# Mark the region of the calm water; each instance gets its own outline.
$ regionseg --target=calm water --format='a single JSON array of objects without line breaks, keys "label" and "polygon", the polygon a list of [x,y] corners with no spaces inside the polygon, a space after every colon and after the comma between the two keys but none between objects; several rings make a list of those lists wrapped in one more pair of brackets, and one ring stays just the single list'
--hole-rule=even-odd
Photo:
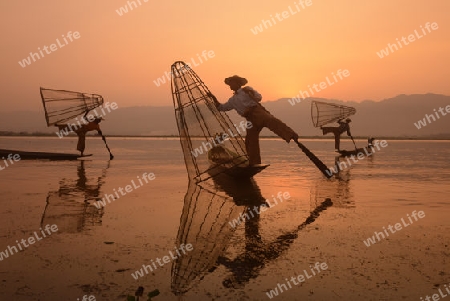
[{"label": "calm water", "polygon": [[[311,279],[280,294],[275,300],[362,300],[414,300],[436,292],[436,288],[449,282],[448,224],[450,185],[450,141],[388,141],[388,146],[345,169],[335,178],[327,181],[304,154],[295,146],[277,139],[261,141],[263,163],[271,163],[270,167],[256,176],[253,184],[237,183],[230,191],[222,182],[192,190],[188,196],[195,204],[187,206],[184,200],[188,189],[188,181],[180,144],[177,139],[149,138],[108,138],[108,143],[115,157],[111,162],[101,138],[88,138],[86,152],[95,155],[82,161],[20,161],[0,171],[1,216],[0,252],[16,244],[16,240],[29,237],[42,226],[56,224],[59,231],[0,262],[1,300],[81,300],[84,295],[93,295],[99,300],[125,300],[127,294],[132,295],[141,284],[147,292],[157,288],[162,293],[153,300],[268,300],[267,292],[317,261],[326,262],[330,268]],[[0,138],[0,148],[40,151],[76,152],[76,138]],[[176,267],[187,275],[181,280],[171,274],[172,261],[136,280],[130,274],[178,247],[183,235],[195,243],[194,250]],[[241,201],[247,198],[274,199],[279,192],[289,192],[289,199],[234,229],[227,223],[247,208]],[[427,217],[376,246],[367,247],[361,241],[397,221],[414,210],[423,210]],[[115,192],[141,177],[146,173],[154,173],[155,179],[127,193],[102,209],[92,206],[96,199]],[[334,141],[305,140],[304,144],[329,166],[335,165]],[[189,287],[182,297],[174,296],[173,287],[185,281]],[[323,211],[320,206],[326,198],[331,198],[333,205]],[[345,140],[344,147],[351,150],[352,144]],[[365,141],[356,141],[359,147],[365,146]]]}]

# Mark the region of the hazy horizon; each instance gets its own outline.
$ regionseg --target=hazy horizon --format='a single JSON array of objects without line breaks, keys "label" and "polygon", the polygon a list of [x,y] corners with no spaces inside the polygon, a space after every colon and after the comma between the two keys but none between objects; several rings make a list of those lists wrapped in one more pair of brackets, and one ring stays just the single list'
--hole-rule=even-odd
[{"label": "hazy horizon", "polygon": [[[396,97],[400,96],[431,95],[446,96],[450,96],[450,92],[449,95],[430,92],[420,94],[416,93],[408,94],[400,93],[393,96],[384,98],[379,100],[367,99],[356,100],[346,99],[333,98],[309,97],[309,99],[323,99],[325,101],[329,101],[333,102],[334,101],[348,103],[376,102],[380,102],[396,98]],[[160,108],[169,107],[173,107],[172,99],[170,103],[162,104],[155,104],[129,105],[121,106],[120,108],[150,107]],[[34,110],[20,109],[15,108],[10,110],[6,109],[2,111],[6,112],[29,111],[35,112],[40,111],[44,112],[43,106],[37,107],[33,106]],[[261,103],[270,103],[288,100],[294,97],[278,97],[280,98],[269,100],[262,100]],[[104,97],[104,102],[112,102]],[[224,102],[228,100],[228,98],[218,100]],[[91,91],[90,92],[97,94],[99,94]],[[229,96],[230,97],[232,96],[231,92]],[[302,100],[308,99],[307,98]]]},{"label": "hazy horizon", "polygon": [[[351,125],[353,136],[362,137],[450,137],[450,118],[442,117],[438,119],[428,121],[426,116],[441,108],[450,108],[450,96],[432,94],[401,95],[378,102],[364,101],[359,103],[325,99],[320,98],[320,101],[330,102],[350,106],[356,108],[356,114],[351,116],[353,121]],[[100,124],[105,135],[124,136],[170,136],[178,134],[173,106],[171,104],[164,106],[150,106],[118,107],[110,112],[106,109],[104,115],[101,109],[92,113],[104,116],[105,120]],[[321,136],[321,130],[314,127],[311,121],[310,104],[313,99],[308,98],[291,106],[290,99],[280,99],[276,101],[268,101],[263,104],[272,114],[296,130],[300,136],[308,137]],[[8,132],[38,132],[55,134],[56,128],[47,126],[43,109],[8,112],[0,121],[0,131]],[[233,111],[227,112],[234,123],[238,123],[243,119]],[[260,135],[266,136],[274,134],[265,128]]]}]

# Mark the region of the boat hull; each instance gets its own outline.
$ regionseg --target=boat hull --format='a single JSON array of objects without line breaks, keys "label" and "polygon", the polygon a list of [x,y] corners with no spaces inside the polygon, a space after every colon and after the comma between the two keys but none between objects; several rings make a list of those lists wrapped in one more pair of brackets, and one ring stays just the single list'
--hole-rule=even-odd
[{"label": "boat hull", "polygon": [[59,153],[49,152],[33,152],[16,150],[0,149],[0,157],[8,158],[6,157],[11,154],[13,157],[16,153],[19,155],[21,160],[76,160],[79,158],[91,156],[91,154],[82,156],[78,154]]}]

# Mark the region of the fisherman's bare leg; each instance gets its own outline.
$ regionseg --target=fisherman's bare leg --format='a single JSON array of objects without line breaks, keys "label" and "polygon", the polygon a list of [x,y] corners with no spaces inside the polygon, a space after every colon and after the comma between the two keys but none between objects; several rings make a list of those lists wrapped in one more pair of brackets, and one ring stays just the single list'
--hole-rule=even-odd
[{"label": "fisherman's bare leg", "polygon": [[258,118],[260,118],[265,123],[263,123],[265,127],[266,127],[283,139],[287,142],[288,142],[292,139],[297,140],[298,138],[298,134],[283,122],[272,115],[267,111],[263,110],[258,110]]},{"label": "fisherman's bare leg", "polygon": [[340,133],[336,132],[334,133],[335,137],[335,149],[339,151],[340,149]]},{"label": "fisherman's bare leg", "polygon": [[77,150],[81,152],[81,156],[83,156],[85,148],[85,140],[86,138],[85,133],[83,133],[77,132],[78,137]]},{"label": "fisherman's bare leg", "polygon": [[257,127],[254,123],[252,128],[247,129],[247,133],[245,139],[245,144],[247,153],[249,157],[249,165],[252,165],[261,164],[260,148],[259,141],[259,135],[262,128],[258,127]]}]

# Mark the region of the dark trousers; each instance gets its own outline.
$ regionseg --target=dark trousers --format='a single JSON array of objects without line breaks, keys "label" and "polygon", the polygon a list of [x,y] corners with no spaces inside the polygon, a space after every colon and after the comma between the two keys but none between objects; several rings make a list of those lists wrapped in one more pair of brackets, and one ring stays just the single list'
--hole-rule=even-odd
[{"label": "dark trousers", "polygon": [[332,133],[334,134],[335,138],[335,148],[338,150],[340,150],[340,137],[342,133],[339,127],[322,127],[323,133],[323,135],[325,135],[331,132]]},{"label": "dark trousers", "polygon": [[265,127],[269,129],[287,142],[298,135],[284,123],[275,117],[266,110],[260,105],[251,108],[249,112],[245,114],[246,119],[252,123],[252,128],[247,129],[247,133],[245,139],[245,144],[248,156],[249,156],[249,165],[261,164],[260,148],[259,143],[259,135],[262,129]]}]

